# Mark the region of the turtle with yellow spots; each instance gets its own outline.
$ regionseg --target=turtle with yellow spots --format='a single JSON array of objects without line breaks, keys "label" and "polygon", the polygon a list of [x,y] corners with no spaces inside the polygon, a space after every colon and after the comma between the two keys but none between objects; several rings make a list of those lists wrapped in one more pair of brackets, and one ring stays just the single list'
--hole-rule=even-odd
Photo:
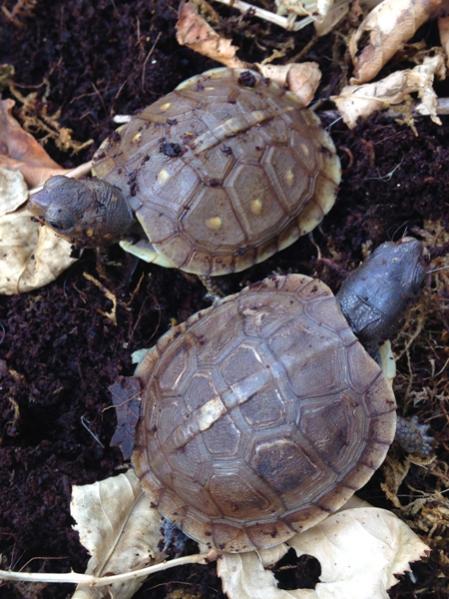
[{"label": "turtle with yellow spots", "polygon": [[188,79],[171,92],[143,110],[107,139],[94,155],[92,172],[95,177],[76,180],[61,176],[52,177],[31,201],[37,215],[60,235],[81,245],[96,247],[119,241],[124,249],[147,261],[166,267],[173,267],[205,277],[240,271],[271,256],[313,229],[333,206],[340,177],[340,165],[333,142],[312,111],[301,106],[294,95],[253,71],[219,68]]}]

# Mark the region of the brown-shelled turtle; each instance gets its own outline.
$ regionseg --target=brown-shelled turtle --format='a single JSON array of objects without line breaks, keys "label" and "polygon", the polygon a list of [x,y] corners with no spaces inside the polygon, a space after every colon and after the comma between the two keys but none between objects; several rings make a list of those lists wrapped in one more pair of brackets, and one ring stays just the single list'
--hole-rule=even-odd
[{"label": "brown-shelled turtle", "polygon": [[43,189],[31,199],[36,214],[58,233],[82,245],[98,246],[117,241],[127,250],[148,261],[204,276],[214,276],[242,270],[269,257],[315,227],[333,206],[340,177],[340,165],[333,142],[312,111],[301,106],[293,94],[255,72],[219,68],[191,78],[132,118],[130,122],[109,137],[94,155],[92,172],[96,177],[77,180],[56,176],[48,180]]},{"label": "brown-shelled turtle", "polygon": [[[419,292],[426,272],[422,242],[406,237],[400,243],[385,242],[345,282],[336,297],[322,281],[301,275],[272,276],[239,292],[198,313],[166,333],[138,366],[135,375],[141,387],[141,411],[133,457],[135,469],[154,505],[189,536],[224,551],[237,552],[270,547],[313,525],[340,507],[366,483],[384,459],[396,431],[396,403],[390,383],[358,337],[376,354],[379,343],[392,334],[408,302]],[[414,435],[428,439],[415,423],[401,422],[399,430],[410,444]]]}]

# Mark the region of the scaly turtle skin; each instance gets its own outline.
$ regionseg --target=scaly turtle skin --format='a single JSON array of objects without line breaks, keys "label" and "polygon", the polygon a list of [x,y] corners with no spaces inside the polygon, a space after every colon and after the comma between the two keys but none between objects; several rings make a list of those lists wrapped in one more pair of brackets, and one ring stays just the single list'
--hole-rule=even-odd
[{"label": "scaly turtle skin", "polygon": [[[100,147],[93,159],[93,174],[98,178],[75,181],[59,176],[51,179],[32,200],[36,213],[59,234],[86,245],[97,245],[125,239],[121,246],[148,261],[204,276],[224,274],[245,269],[293,243],[300,236],[312,230],[333,206],[340,177],[340,164],[332,141],[312,111],[302,108],[293,94],[253,72],[219,68],[189,79],[135,116]],[[129,241],[134,228],[134,241]]]},{"label": "scaly turtle skin", "polygon": [[[396,431],[395,395],[377,363],[367,352],[352,331],[347,319],[352,316],[358,327],[364,329],[362,311],[348,309],[346,319],[339,305],[363,304],[374,340],[391,330],[389,313],[398,314],[421,286],[425,271],[422,262],[422,244],[407,238],[400,244],[385,243],[346,284],[338,299],[323,282],[303,275],[272,276],[198,313],[165,334],[137,368],[135,375],[142,384],[142,405],[133,460],[137,474],[160,512],[179,526],[187,535],[224,551],[238,552],[271,547],[314,525],[341,506],[366,483],[384,459]],[[382,272],[381,287],[371,288],[372,302],[364,294],[364,286],[380,268]]]}]

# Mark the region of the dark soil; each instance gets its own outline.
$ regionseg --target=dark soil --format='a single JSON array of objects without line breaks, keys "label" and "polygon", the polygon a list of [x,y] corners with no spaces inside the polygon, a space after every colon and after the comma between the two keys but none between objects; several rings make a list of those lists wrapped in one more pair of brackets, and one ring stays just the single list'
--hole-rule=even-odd
[{"label": "dark soil", "polygon": [[[31,294],[0,298],[0,540],[1,568],[37,571],[83,571],[88,557],[72,527],[69,511],[72,484],[86,484],[105,478],[125,468],[120,453],[109,444],[116,423],[107,387],[120,375],[132,373],[130,352],[150,345],[169,327],[171,319],[181,321],[207,304],[201,286],[192,276],[135,262],[115,247],[102,264],[107,277],[98,273],[95,254],[87,250],[73,267],[52,284]],[[113,128],[112,115],[132,113],[150,103],[189,76],[216,65],[177,45],[174,35],[177,0],[97,0],[40,0],[24,2],[9,0],[2,3],[15,17],[3,13],[0,26],[0,63],[15,65],[14,88],[7,84],[4,96],[37,93],[28,114],[51,115],[60,109],[59,125],[73,129],[73,140],[94,142],[76,154],[59,148],[57,133],[45,139],[47,151],[65,167],[85,161]],[[275,270],[318,275],[335,290],[348,270],[354,266],[372,245],[411,232],[425,239],[433,257],[447,252],[449,239],[449,118],[440,127],[425,119],[416,120],[417,135],[407,126],[379,114],[350,132],[333,114],[330,102],[321,106],[342,160],[344,177],[336,206],[316,232],[256,268],[232,278],[229,285],[235,290],[245,280],[256,280]],[[421,321],[425,324],[398,364],[397,395],[401,413],[413,414],[430,423],[437,455],[431,464],[413,464],[399,490],[397,503],[381,489],[384,473],[378,473],[362,494],[375,506],[394,508],[435,551],[391,591],[392,598],[448,598],[448,507],[442,491],[448,487],[449,437],[447,426],[449,306],[448,280],[434,275],[421,303],[409,316],[395,347],[401,352]],[[222,10],[221,31],[233,35],[245,60],[256,60],[285,45],[292,36],[258,20]],[[209,568],[188,566],[156,575],[147,581],[136,598],[164,598],[177,588],[200,597],[223,597],[213,564]],[[331,95],[344,73],[344,50],[339,37],[330,35],[312,47],[304,59],[319,61],[323,71],[322,98]],[[0,599],[70,597],[70,587],[54,585],[0,585]],[[319,575],[319,565],[304,557],[288,581],[280,575],[284,587],[313,586]],[[85,273],[101,281],[117,298],[117,325],[105,315],[112,303]],[[309,29],[296,36],[284,59],[294,56],[312,34]],[[435,39],[435,27],[427,25],[420,38]],[[393,452],[392,467],[405,459]],[[37,124],[33,133],[40,138],[46,137]],[[23,103],[17,102],[17,117],[23,116]]]}]

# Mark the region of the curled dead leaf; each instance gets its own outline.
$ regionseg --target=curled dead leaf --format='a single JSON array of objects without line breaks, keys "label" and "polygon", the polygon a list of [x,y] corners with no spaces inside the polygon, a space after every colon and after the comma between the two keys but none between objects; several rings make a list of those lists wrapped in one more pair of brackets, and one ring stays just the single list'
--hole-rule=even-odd
[{"label": "curled dead leaf", "polygon": [[302,63],[293,63],[284,65],[258,64],[257,67],[264,76],[271,79],[280,85],[285,86],[296,95],[304,107],[308,106],[313,98],[320,82],[321,78],[321,72],[318,63],[314,62],[306,62]]},{"label": "curled dead leaf", "polygon": [[238,48],[232,44],[231,40],[222,37],[213,30],[203,17],[199,15],[193,2],[183,2],[179,9],[178,20],[176,26],[176,37],[179,44],[184,45],[197,52],[221,63],[230,68],[245,68],[245,63],[235,56]]},{"label": "curled dead leaf", "polygon": [[[398,582],[396,575],[409,570],[409,562],[420,559],[430,550],[409,527],[392,513],[386,510],[370,507],[347,508],[331,516],[316,526],[295,536],[287,542],[270,550],[240,554],[223,554],[217,562],[217,571],[222,580],[223,588],[230,599],[346,599],[385,599],[388,589]],[[265,568],[282,558],[291,547],[299,557],[304,554],[313,555],[321,564],[320,581],[314,589],[297,589],[287,590],[279,589],[273,573]]]},{"label": "curled dead leaf", "polygon": [[[149,498],[142,491],[138,480],[133,471],[129,470],[125,474],[121,474],[90,485],[74,486],[72,491],[71,514],[77,523],[74,527],[79,533],[81,542],[91,555],[87,568],[86,573],[98,576],[136,570],[149,564],[162,561],[166,556],[157,549],[162,538],[161,531],[162,519],[158,511],[150,506]],[[81,587],[76,590],[73,599],[100,599],[112,597],[116,599],[129,599],[145,581],[143,577],[99,588],[91,588]]]},{"label": "curled dead leaf", "polygon": [[0,100],[0,167],[21,171],[29,186],[33,187],[43,184],[51,175],[62,174],[66,171],[52,160],[32,135],[24,131],[12,114],[12,110],[15,104],[13,100]]},{"label": "curled dead leaf", "polygon": [[358,84],[371,81],[406,41],[410,39],[421,25],[429,19],[437,16],[447,9],[447,0],[384,0],[369,13],[349,41],[349,49],[354,67],[354,75],[350,84]]},{"label": "curled dead leaf", "polygon": [[433,88],[433,84],[435,76],[441,79],[445,77],[446,69],[441,51],[436,51],[435,55],[425,57],[423,63],[413,68],[395,72],[381,80],[363,85],[350,85],[343,88],[340,94],[331,98],[335,103],[344,120],[348,127],[352,128],[356,125],[358,118],[368,116],[374,112],[411,100],[410,94],[417,93],[421,101],[415,108],[418,113],[424,115],[429,115],[435,123],[442,124],[437,114],[437,97]]},{"label": "curled dead leaf", "polygon": [[396,455],[388,455],[383,465],[382,469],[384,477],[384,482],[380,484],[382,489],[389,501],[391,501],[395,508],[400,509],[402,505],[398,497],[399,488],[403,482],[409,471],[411,463],[408,457],[401,460]]}]

